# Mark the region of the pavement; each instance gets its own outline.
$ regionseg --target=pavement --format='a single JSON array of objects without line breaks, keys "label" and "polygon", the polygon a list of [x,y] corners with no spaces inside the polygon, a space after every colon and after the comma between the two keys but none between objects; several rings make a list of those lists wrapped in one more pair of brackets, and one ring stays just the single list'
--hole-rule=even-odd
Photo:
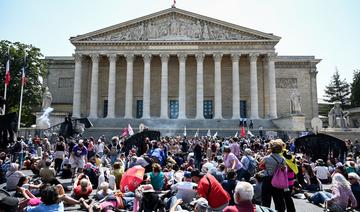
[{"label": "pavement", "polygon": [[[323,212],[324,210],[324,208],[322,208],[313,204],[309,203],[307,200],[301,199],[293,198],[296,210],[300,212]],[[65,207],[65,211],[73,212],[80,211],[87,211],[82,209],[81,209],[79,205],[75,205],[77,206],[69,206]],[[59,179],[59,180],[63,186],[67,186],[68,187],[73,185],[73,183],[71,183],[71,179]],[[29,170],[22,170],[23,173],[28,176],[33,176],[33,173]],[[2,183],[4,184],[0,184],[0,188],[5,188],[6,183]],[[91,195],[91,198],[95,193],[95,188],[93,192]],[[272,203],[271,208],[274,208],[274,203]],[[328,185],[323,186],[326,188],[330,186]],[[69,195],[72,193],[68,192],[66,193]],[[9,192],[13,194],[15,192]]]}]

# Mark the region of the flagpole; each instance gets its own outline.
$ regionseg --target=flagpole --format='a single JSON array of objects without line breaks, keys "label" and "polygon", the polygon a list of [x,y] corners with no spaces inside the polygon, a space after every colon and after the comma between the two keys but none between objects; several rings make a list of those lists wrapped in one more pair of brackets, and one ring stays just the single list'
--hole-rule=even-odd
[{"label": "flagpole", "polygon": [[24,69],[23,67],[22,82],[21,90],[20,103],[19,111],[18,124],[18,131],[20,128],[21,119],[22,107],[23,95],[24,81],[23,76],[24,78]]},{"label": "flagpole", "polygon": [[5,82],[4,97],[4,103],[2,109],[3,107],[2,115],[5,115],[6,110],[6,106],[7,92],[7,77],[8,73],[7,72],[11,70],[8,70],[10,65],[9,64],[10,56],[9,51],[10,53],[10,47],[8,47],[8,59],[6,63],[6,68],[5,72],[6,70],[5,77]]},{"label": "flagpole", "polygon": [[19,109],[18,126],[18,131],[20,128],[21,118],[22,108],[23,96],[23,92],[25,81],[25,74],[26,58],[26,53],[24,50],[24,58],[22,70],[21,87],[20,105]]}]

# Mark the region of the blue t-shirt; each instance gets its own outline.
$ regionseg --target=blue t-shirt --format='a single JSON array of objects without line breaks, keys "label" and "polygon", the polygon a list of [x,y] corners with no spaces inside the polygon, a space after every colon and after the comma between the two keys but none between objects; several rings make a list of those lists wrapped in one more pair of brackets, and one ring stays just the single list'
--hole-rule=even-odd
[{"label": "blue t-shirt", "polygon": [[63,202],[59,202],[61,203],[58,203],[50,205],[46,205],[42,203],[40,205],[36,206],[30,206],[26,207],[26,211],[29,212],[44,212],[42,211],[51,212],[64,212],[64,207]]},{"label": "blue t-shirt", "polygon": [[81,150],[77,144],[75,147],[74,145],[73,151],[76,157],[86,156],[87,154],[87,149],[84,145],[82,149]]}]

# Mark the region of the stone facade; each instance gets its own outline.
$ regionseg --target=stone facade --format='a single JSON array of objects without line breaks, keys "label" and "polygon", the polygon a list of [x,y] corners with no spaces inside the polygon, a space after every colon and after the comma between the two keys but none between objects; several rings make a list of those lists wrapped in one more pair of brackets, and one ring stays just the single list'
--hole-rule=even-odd
[{"label": "stone facade", "polygon": [[172,8],[127,22],[75,37],[70,39],[76,48],[74,57],[45,57],[49,65],[48,85],[53,95],[53,105],[56,111],[71,113],[75,116],[98,118],[104,117],[104,109],[108,109],[107,118],[135,118],[137,114],[137,100],[143,100],[143,116],[149,108],[148,118],[169,118],[169,101],[178,99],[179,107],[178,111],[180,119],[202,119],[202,105],[197,109],[199,102],[212,100],[214,118],[225,119],[237,119],[241,116],[233,109],[240,110],[240,103],[234,100],[246,101],[246,117],[264,119],[284,116],[290,113],[290,96],[294,88],[301,94],[302,111],[305,115],[307,123],[318,114],[316,86],[316,64],[320,61],[312,56],[276,56],[275,45],[280,41],[279,37],[224,22],[175,8]]}]

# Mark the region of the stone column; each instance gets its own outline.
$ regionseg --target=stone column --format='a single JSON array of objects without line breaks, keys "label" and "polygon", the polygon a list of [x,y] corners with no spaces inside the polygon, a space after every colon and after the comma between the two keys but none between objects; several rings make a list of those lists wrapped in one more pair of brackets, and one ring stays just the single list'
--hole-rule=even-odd
[{"label": "stone column", "polygon": [[117,55],[115,54],[110,54],[108,55],[107,55],[109,59],[109,75],[108,94],[108,109],[107,118],[115,118],[115,102],[116,84],[116,65]]},{"label": "stone column", "polygon": [[91,85],[90,106],[90,111],[89,118],[98,118],[98,84],[99,66],[99,54],[92,54],[91,56],[92,62],[92,66]]},{"label": "stone column", "polygon": [[237,121],[240,117],[240,91],[239,72],[239,60],[241,56],[241,54],[233,54],[231,55],[232,59],[232,94],[233,96],[232,101],[232,106],[233,114],[232,119],[237,119]]},{"label": "stone column", "polygon": [[169,118],[168,113],[168,65],[169,55],[167,54],[160,54],[162,66],[161,73],[161,103],[160,118],[164,119],[168,119]]},{"label": "stone column", "polygon": [[134,55],[132,54],[126,54],[125,57],[126,57],[127,65],[126,80],[125,107],[125,114],[124,118],[126,119],[130,119],[133,118],[132,110],[133,108],[133,65]]},{"label": "stone column", "polygon": [[276,56],[277,55],[272,53],[267,55],[268,67],[268,83],[269,89],[268,87],[269,93],[269,114],[270,118],[277,118],[277,110],[276,89],[275,70],[275,64],[274,60]]},{"label": "stone column", "polygon": [[76,53],[75,55],[74,53],[75,61],[75,65],[74,80],[74,84],[73,103],[73,111],[72,116],[75,117],[80,118],[81,116],[81,94],[82,68],[82,55],[78,53]]},{"label": "stone column", "polygon": [[179,106],[179,114],[178,119],[186,119],[186,66],[186,59],[187,55],[185,54],[178,54],[179,64]]},{"label": "stone column", "polygon": [[316,63],[311,63],[310,71],[309,71],[311,83],[310,85],[311,87],[311,93],[312,111],[312,117],[318,117],[318,111],[317,94],[317,85],[316,80],[318,71],[316,69]]},{"label": "stone column", "polygon": [[144,77],[143,96],[143,114],[142,118],[146,119],[150,118],[150,93],[151,67],[151,58],[152,58],[151,54],[145,54],[143,55],[144,63]]},{"label": "stone column", "polygon": [[196,54],[197,66],[196,91],[196,115],[195,119],[204,119],[203,110],[204,91],[203,74],[203,63],[205,55],[201,53],[200,54]]},{"label": "stone column", "polygon": [[220,53],[215,53],[213,55],[215,67],[215,71],[214,78],[215,78],[214,83],[214,92],[215,108],[214,119],[222,119],[222,91],[221,86],[222,88],[221,81],[221,66],[222,54]]},{"label": "stone column", "polygon": [[254,53],[252,54],[250,54],[250,91],[251,99],[250,97],[251,105],[251,111],[250,118],[253,119],[257,119],[259,118],[258,111],[258,94],[257,75],[257,59],[259,55]]}]

